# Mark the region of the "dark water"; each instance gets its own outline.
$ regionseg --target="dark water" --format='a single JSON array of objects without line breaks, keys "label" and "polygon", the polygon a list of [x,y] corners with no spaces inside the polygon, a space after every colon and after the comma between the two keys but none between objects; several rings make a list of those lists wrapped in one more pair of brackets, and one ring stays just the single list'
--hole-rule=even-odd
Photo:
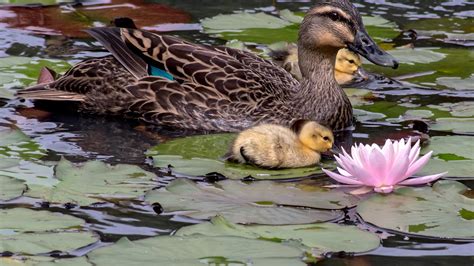
[{"label": "dark water", "polygon": [[[62,156],[74,161],[97,159],[112,163],[123,163],[136,164],[161,176],[164,182],[173,178],[152,168],[144,154],[145,150],[161,141],[189,133],[178,131],[161,131],[138,122],[61,112],[52,113],[39,111],[30,103],[22,103],[16,100],[0,101],[0,126],[10,127],[15,125],[49,151],[44,161],[57,161]],[[389,232],[381,247],[371,252],[353,257],[348,254],[331,254],[318,265],[473,265],[474,241],[450,241],[404,236]],[[81,208],[50,205],[50,210],[67,213],[85,219],[89,227],[100,234],[102,242],[113,242],[124,236],[135,239],[156,235],[169,234],[182,226],[194,222],[183,218],[157,215],[151,206],[143,206],[138,202],[125,205],[106,204]],[[95,42],[85,36],[73,38],[40,34],[0,24],[0,57],[7,55],[60,59],[73,63],[83,59],[103,55],[105,51]],[[200,19],[238,10],[253,10],[258,9],[266,11],[288,8],[294,11],[305,10],[311,5],[309,1],[170,1],[153,1],[176,9],[184,26],[182,31],[168,32],[200,43],[225,44],[224,40],[212,37],[200,31],[198,23]],[[472,21],[474,2],[455,0],[438,1],[376,0],[356,1],[359,10],[365,15],[379,15],[397,24],[400,28],[419,19],[453,17]],[[423,105],[474,100],[473,91],[440,90],[436,85],[398,83],[387,84],[386,80],[365,85],[370,89],[375,89],[382,101]],[[384,121],[359,123],[353,135],[353,141],[379,141],[389,137],[416,135],[412,122],[396,123]],[[441,41],[434,38],[421,38],[417,43],[423,47],[439,47],[468,50],[474,45],[468,41]],[[40,203],[24,197],[12,202],[0,204],[4,208],[11,208],[25,205],[31,208],[46,208]],[[410,38],[402,35],[393,40],[392,44],[396,46],[407,44]],[[390,76],[396,76],[396,72],[368,66],[371,71],[383,71]],[[80,255],[101,244],[75,251],[75,255]],[[447,27],[457,27],[449,24],[439,26],[438,31],[452,30]],[[431,136],[447,134],[442,132],[430,132]],[[474,182],[464,182],[472,188]],[[353,214],[354,222],[359,219]]]}]

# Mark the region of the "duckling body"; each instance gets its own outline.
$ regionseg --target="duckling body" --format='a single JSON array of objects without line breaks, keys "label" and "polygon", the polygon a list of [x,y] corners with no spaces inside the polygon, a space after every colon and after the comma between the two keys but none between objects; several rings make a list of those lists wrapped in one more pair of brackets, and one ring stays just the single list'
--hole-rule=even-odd
[{"label": "duckling body", "polygon": [[235,162],[252,164],[260,167],[276,169],[279,168],[294,168],[308,166],[317,164],[321,158],[321,152],[325,152],[331,148],[334,140],[331,130],[313,121],[299,121],[294,124],[300,123],[299,128],[290,128],[272,124],[263,124],[243,131],[237,136],[230,149],[228,159]]},{"label": "duckling body", "polygon": [[[368,75],[362,66],[362,61],[358,55],[345,48],[339,50],[336,57],[335,70],[334,72],[337,83],[342,86],[348,86],[354,83],[368,79]],[[298,49],[296,44],[290,43],[280,49],[271,50],[269,54],[273,62],[274,62],[289,72],[297,80],[302,80],[302,76],[299,65],[298,56]]]},{"label": "duckling body", "polygon": [[302,80],[298,81],[282,68],[251,53],[230,48],[196,44],[171,36],[161,35],[133,28],[92,28],[87,32],[101,42],[113,55],[80,62],[59,79],[46,84],[40,84],[18,92],[19,97],[45,101],[65,101],[78,104],[78,111],[135,118],[162,126],[203,131],[239,131],[259,124],[270,123],[288,126],[296,120],[305,119],[317,121],[337,130],[342,130],[351,126],[353,121],[352,107],[347,96],[334,79],[334,66],[339,48],[350,47],[376,63],[387,66],[395,66],[393,58],[379,49],[365,31],[359,14],[349,0],[318,1],[305,17],[299,30],[298,54]]}]

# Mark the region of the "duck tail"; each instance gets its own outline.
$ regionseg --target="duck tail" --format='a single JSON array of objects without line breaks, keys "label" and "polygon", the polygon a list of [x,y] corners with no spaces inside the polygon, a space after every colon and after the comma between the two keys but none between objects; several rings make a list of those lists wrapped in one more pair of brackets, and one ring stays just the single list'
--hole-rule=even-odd
[{"label": "duck tail", "polygon": [[16,95],[18,98],[34,100],[52,101],[65,102],[84,102],[86,99],[87,96],[71,92],[63,91],[49,88],[48,84],[39,84],[17,91]]},{"label": "duck tail", "polygon": [[40,71],[39,76],[37,80],[37,84],[24,89],[19,90],[16,94],[17,97],[25,99],[37,100],[56,101],[72,101],[76,102],[85,100],[85,96],[76,93],[58,90],[50,88],[50,84],[54,82],[58,76],[56,72],[52,70],[47,67],[43,67]]}]

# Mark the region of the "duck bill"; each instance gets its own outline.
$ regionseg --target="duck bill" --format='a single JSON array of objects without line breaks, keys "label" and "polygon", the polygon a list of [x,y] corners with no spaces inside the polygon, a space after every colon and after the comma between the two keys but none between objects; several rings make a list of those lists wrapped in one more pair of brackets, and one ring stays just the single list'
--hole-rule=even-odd
[{"label": "duck bill", "polygon": [[348,43],[347,45],[349,50],[359,54],[375,64],[386,67],[391,67],[395,69],[398,67],[398,63],[396,59],[392,56],[380,48],[369,36],[364,30],[359,30],[356,35],[353,43]]}]

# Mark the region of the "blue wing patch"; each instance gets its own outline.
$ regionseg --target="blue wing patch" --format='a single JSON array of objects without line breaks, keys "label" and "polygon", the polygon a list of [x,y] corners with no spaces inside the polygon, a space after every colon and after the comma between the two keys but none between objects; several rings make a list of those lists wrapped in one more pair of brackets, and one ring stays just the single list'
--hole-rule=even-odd
[{"label": "blue wing patch", "polygon": [[149,65],[149,74],[152,76],[156,76],[165,78],[170,80],[174,80],[173,76],[169,73],[159,68],[155,67],[151,65]]}]

